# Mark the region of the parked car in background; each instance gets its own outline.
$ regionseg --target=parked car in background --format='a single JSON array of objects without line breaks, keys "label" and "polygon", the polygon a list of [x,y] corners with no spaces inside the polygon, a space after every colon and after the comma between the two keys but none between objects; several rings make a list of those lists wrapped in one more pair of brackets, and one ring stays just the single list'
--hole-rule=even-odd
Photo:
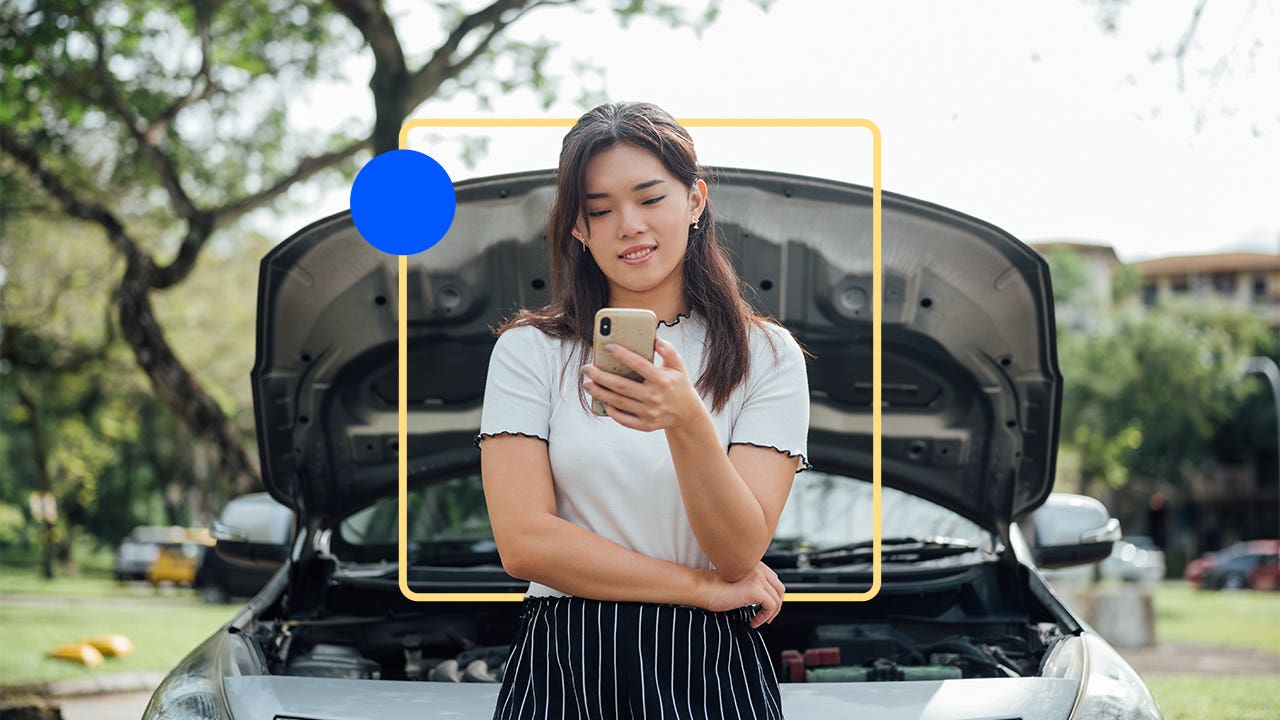
[{"label": "parked car in background", "polygon": [[227,603],[233,598],[245,598],[255,596],[277,571],[283,562],[294,531],[294,512],[264,492],[244,495],[230,500],[221,512],[212,529],[212,549],[202,553],[192,581],[206,603]]},{"label": "parked car in background", "polygon": [[1222,550],[1205,554],[1189,563],[1184,573],[1184,578],[1203,589],[1215,590],[1219,589],[1234,590],[1245,589],[1280,590],[1280,540],[1254,540],[1236,543]]},{"label": "parked car in background", "polygon": [[[1049,269],[1043,257],[1007,233],[974,217],[918,200],[883,192],[882,453],[876,465],[873,437],[872,189],[805,176],[715,168],[716,228],[757,309],[780,320],[810,351],[809,471],[799,473],[765,560],[804,602],[789,602],[761,632],[780,676],[783,710],[789,719],[1021,718],[1025,720],[1158,720],[1161,713],[1139,675],[1046,584],[1040,569],[1101,561],[1120,537],[1119,523],[1094,499],[1052,498],[1062,393]],[[554,171],[540,171],[458,182],[456,214],[449,235],[430,251],[399,259],[368,246],[346,212],[313,223],[271,250],[260,268],[256,359],[251,378],[263,483],[274,498],[299,513],[293,541],[235,549],[238,557],[260,552],[286,558],[283,567],[233,619],[184,658],[158,686],[143,718],[326,718],[396,720],[427,717],[492,718],[508,646],[518,630],[525,582],[505,573],[488,525],[476,441],[495,324],[518,308],[546,303],[545,218],[556,188]],[[882,534],[872,540],[873,472],[882,469]],[[399,368],[407,371],[407,439],[398,438]],[[407,262],[407,316],[396,316],[398,262]],[[404,592],[478,594],[416,603]],[[398,360],[398,319],[407,320],[406,361]],[[878,592],[862,603],[816,595],[867,592]],[[407,466],[405,501],[400,501],[398,466]]]},{"label": "parked car in background", "polygon": [[148,580],[148,572],[160,556],[162,546],[180,545],[199,537],[201,533],[207,534],[207,528],[185,528],[178,526],[138,526],[133,529],[120,544],[117,549],[114,562],[114,576],[116,580]]},{"label": "parked car in background", "polygon": [[146,575],[147,581],[154,585],[167,584],[189,587],[194,587],[197,570],[207,550],[214,542],[207,528],[190,528],[185,530],[183,540],[161,543],[157,559],[151,563]]}]

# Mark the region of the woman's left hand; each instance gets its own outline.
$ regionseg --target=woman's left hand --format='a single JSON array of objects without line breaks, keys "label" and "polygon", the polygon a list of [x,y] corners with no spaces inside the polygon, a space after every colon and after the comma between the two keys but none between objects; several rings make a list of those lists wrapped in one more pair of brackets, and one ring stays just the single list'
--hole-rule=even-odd
[{"label": "woman's left hand", "polygon": [[658,337],[655,341],[655,352],[663,359],[663,366],[659,367],[627,348],[614,343],[613,357],[637,372],[645,379],[641,382],[601,370],[593,364],[585,364],[583,382],[588,394],[606,404],[606,413],[617,422],[632,429],[647,431],[673,428],[692,419],[705,408],[674,346]]}]

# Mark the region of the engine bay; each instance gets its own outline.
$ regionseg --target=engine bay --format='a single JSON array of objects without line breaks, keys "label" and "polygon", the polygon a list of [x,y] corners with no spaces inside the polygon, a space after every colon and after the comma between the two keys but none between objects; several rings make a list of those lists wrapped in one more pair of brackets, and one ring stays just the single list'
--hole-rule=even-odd
[{"label": "engine bay", "polygon": [[[761,629],[781,683],[872,682],[1037,676],[1046,652],[1069,633],[1026,588],[1025,570],[1013,569],[1023,582],[1009,576],[1010,568],[992,563],[917,582],[886,582],[877,596],[866,602],[788,602],[775,620]],[[414,603],[387,586],[348,579],[327,581],[323,605],[285,617],[267,612],[244,632],[261,650],[270,675],[439,682],[501,682],[509,649],[520,623],[521,603]],[[784,578],[790,592],[797,578]]]}]

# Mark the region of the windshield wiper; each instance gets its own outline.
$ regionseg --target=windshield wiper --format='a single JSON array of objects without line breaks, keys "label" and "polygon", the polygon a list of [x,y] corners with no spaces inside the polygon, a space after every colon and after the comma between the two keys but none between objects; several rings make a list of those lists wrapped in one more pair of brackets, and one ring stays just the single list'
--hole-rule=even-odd
[{"label": "windshield wiper", "polygon": [[487,539],[437,539],[413,542],[409,549],[409,565],[413,567],[422,566],[460,568],[477,566],[500,565],[501,561],[494,541]]},{"label": "windshield wiper", "polygon": [[501,565],[501,560],[496,550],[494,551],[437,551],[417,556],[410,559],[410,566],[455,567],[469,567],[487,565]]},{"label": "windshield wiper", "polygon": [[[978,546],[966,541],[951,538],[935,537],[930,538],[899,537],[881,539],[881,556],[884,561],[907,563],[962,555],[979,550]],[[873,540],[867,540],[837,546],[808,550],[799,550],[769,553],[765,557],[766,562],[784,564],[788,561],[794,562],[793,567],[803,569],[817,567],[858,564],[871,561],[875,552]]]}]

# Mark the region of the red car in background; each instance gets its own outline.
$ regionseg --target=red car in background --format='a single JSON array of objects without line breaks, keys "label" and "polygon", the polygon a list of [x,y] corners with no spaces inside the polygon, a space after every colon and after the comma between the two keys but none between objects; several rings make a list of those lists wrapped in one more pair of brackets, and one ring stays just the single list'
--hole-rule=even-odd
[{"label": "red car in background", "polygon": [[1205,554],[1189,563],[1184,572],[1184,579],[1203,589],[1244,589],[1275,590],[1280,589],[1280,540],[1254,540],[1236,543],[1222,550]]}]

